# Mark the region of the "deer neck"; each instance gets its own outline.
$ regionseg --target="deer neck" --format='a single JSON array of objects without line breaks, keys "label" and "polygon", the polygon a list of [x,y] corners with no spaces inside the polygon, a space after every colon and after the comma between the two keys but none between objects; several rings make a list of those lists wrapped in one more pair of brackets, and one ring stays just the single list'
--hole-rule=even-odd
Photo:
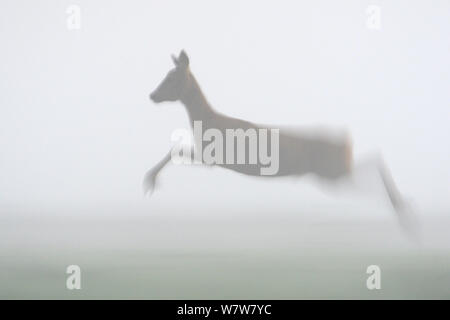
[{"label": "deer neck", "polygon": [[216,114],[206,99],[201,89],[193,75],[189,72],[189,78],[188,85],[181,98],[181,102],[185,105],[189,118],[191,126],[193,127],[194,121],[200,121],[205,122],[214,117]]}]

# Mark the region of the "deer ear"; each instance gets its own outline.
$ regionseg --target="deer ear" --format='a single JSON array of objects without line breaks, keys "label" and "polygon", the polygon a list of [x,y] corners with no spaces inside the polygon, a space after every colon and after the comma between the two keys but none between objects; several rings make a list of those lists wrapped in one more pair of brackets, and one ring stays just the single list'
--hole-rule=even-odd
[{"label": "deer ear", "polygon": [[177,66],[179,65],[179,61],[178,60],[175,56],[175,55],[172,54],[171,56],[172,60],[176,67]]},{"label": "deer ear", "polygon": [[184,67],[188,67],[189,65],[189,59],[185,51],[183,50],[181,50],[181,51],[178,58],[179,65]]}]

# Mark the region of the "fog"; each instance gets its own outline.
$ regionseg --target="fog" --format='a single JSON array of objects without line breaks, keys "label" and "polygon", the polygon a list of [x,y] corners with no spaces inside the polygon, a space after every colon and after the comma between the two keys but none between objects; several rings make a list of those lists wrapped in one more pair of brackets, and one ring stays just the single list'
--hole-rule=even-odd
[{"label": "fog", "polygon": [[[186,112],[180,102],[155,105],[148,96],[173,66],[170,56],[185,49],[190,59],[190,67],[211,105],[220,112],[250,121],[277,125],[342,127],[351,130],[356,158],[381,151],[403,195],[411,201],[420,219],[448,225],[450,210],[449,184],[450,174],[449,121],[450,117],[449,2],[445,0],[427,1],[244,1],[45,1],[3,0],[0,5],[0,131],[0,217],[6,221],[14,221],[19,216],[27,222],[44,217],[51,223],[81,217],[114,225],[116,221],[145,221],[154,229],[153,218],[175,223],[195,219],[201,224],[207,221],[304,220],[335,224],[354,221],[365,226],[376,221],[384,221],[386,228],[396,228],[392,210],[383,200],[383,195],[373,197],[324,189],[313,178],[261,180],[218,168],[170,165],[161,175],[159,187],[150,199],[143,196],[141,184],[144,173],[165,155],[173,143],[170,139],[173,130],[189,127]],[[25,231],[5,222],[3,236],[15,248],[27,248],[20,240]],[[81,9],[81,29],[70,30],[67,26],[67,8],[74,3]],[[373,30],[366,26],[368,5],[381,7],[381,29]],[[330,229],[314,228],[319,235],[309,238],[312,242],[334,233]],[[250,229],[246,237],[223,247],[229,250],[253,237]],[[152,241],[161,241],[170,246],[167,237],[152,235]],[[64,242],[64,235],[57,233],[51,242]],[[186,242],[198,249],[202,242]],[[257,229],[254,236],[265,234],[265,229]],[[438,235],[432,245],[443,244]],[[392,240],[401,236],[391,230]],[[46,225],[39,234],[53,229]],[[364,232],[357,233],[356,238],[364,238]]]}]

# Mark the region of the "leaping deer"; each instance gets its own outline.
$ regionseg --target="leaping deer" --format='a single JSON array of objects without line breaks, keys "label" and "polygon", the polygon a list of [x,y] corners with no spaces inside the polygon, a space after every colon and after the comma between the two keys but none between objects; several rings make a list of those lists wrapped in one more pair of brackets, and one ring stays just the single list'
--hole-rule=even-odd
[{"label": "leaping deer", "polygon": [[[402,226],[407,226],[409,220],[407,208],[386,165],[380,156],[373,157],[366,161],[355,165],[353,158],[352,142],[349,134],[345,134],[341,137],[326,135],[320,132],[309,132],[280,127],[279,132],[279,169],[277,173],[265,177],[302,176],[308,174],[314,175],[325,181],[332,182],[342,178],[350,178],[349,181],[353,181],[358,171],[374,172],[380,176],[381,183]],[[172,55],[172,59],[175,66],[167,75],[161,83],[150,95],[150,99],[156,103],[181,101],[187,111],[192,130],[196,121],[200,121],[205,129],[217,129],[225,135],[227,129],[242,130],[267,128],[272,130],[276,127],[255,124],[247,121],[227,116],[214,110],[207,101],[189,67],[189,58],[183,49],[177,58]],[[165,157],[145,174],[143,184],[144,194],[151,194],[155,187],[157,176],[170,160],[172,151],[169,151]],[[248,175],[260,176],[261,163],[252,164],[214,163],[216,165]],[[197,143],[193,147],[196,151],[203,150],[204,145]],[[248,147],[245,153],[248,157]]]}]

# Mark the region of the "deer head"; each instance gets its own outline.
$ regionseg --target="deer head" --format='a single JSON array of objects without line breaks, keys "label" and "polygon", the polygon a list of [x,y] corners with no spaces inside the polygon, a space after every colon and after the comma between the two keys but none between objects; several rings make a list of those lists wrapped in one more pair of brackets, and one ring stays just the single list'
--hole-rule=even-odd
[{"label": "deer head", "polygon": [[172,59],[176,67],[169,71],[167,75],[155,90],[150,94],[150,98],[153,102],[158,103],[168,101],[175,101],[180,100],[186,88],[189,80],[189,59],[187,55],[183,49],[180,53],[178,58],[172,55]]}]

